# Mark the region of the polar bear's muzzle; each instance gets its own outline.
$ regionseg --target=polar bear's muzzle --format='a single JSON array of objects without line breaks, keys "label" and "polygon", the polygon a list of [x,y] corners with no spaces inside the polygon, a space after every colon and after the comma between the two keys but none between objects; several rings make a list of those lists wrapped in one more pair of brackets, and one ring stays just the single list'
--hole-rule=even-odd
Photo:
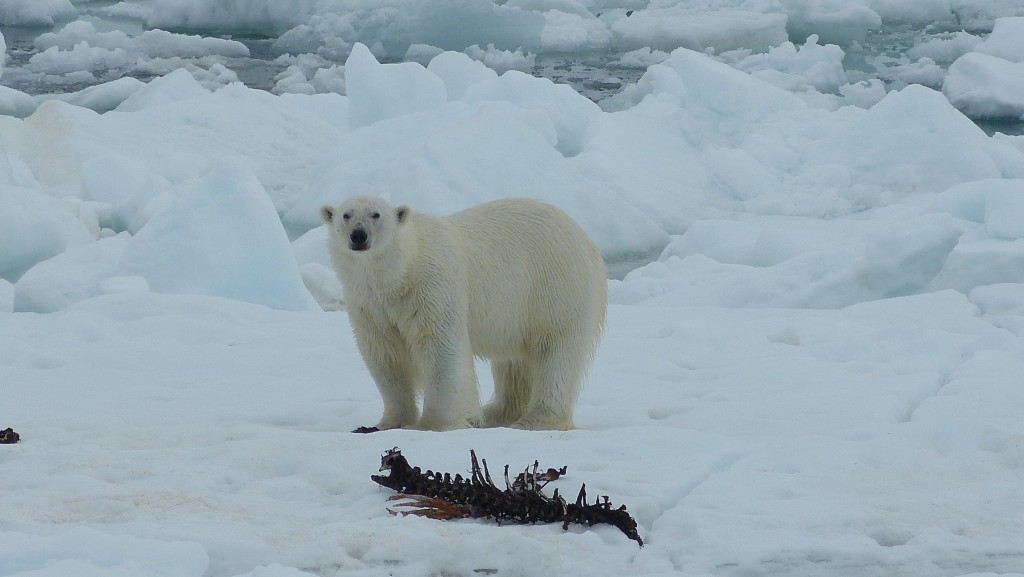
[{"label": "polar bear's muzzle", "polygon": [[349,234],[349,246],[351,250],[358,251],[364,251],[370,248],[367,232],[361,228],[356,228]]}]

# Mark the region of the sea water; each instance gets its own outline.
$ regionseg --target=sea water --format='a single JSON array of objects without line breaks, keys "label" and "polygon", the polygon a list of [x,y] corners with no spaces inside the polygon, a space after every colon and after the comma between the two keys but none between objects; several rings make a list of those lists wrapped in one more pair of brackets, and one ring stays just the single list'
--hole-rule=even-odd
[{"label": "sea water", "polygon": [[[941,90],[941,76],[953,61],[937,60],[932,75],[914,73],[919,61],[913,51],[922,44],[964,33],[983,39],[992,29],[962,27],[955,21],[923,24],[883,24],[880,28],[869,30],[863,41],[855,41],[840,47],[844,50],[843,67],[851,82],[878,79],[885,83],[886,89],[900,89],[909,83],[921,83]],[[57,30],[68,23],[59,23],[54,27],[0,27],[7,44],[7,61],[0,84],[33,95],[75,92],[91,85],[114,80],[122,76],[132,76],[144,81],[158,75],[159,69],[135,66],[119,67],[94,62],[90,75],[54,74],[30,65],[30,59],[39,53],[36,42],[40,35]],[[576,53],[539,53],[531,55],[531,64],[523,71],[571,86],[579,93],[599,103],[637,81],[646,69],[641,65],[622,65],[623,51],[611,49]],[[273,90],[281,75],[295,59],[288,59],[274,37],[258,34],[218,34],[207,31],[175,30],[184,34],[200,34],[242,42],[249,50],[249,57],[215,57],[236,75],[238,80],[252,88]],[[90,23],[97,33],[120,31],[133,38],[144,32],[145,26],[140,19],[111,16],[108,8],[117,2],[103,0],[78,5],[78,19]],[[991,133],[995,131],[1018,135],[1024,132],[1024,120],[978,120],[979,125]],[[315,59],[324,66],[343,65],[346,54],[321,53]],[[383,61],[396,62],[402,58],[384,57]],[[792,38],[793,43],[802,43],[804,39]]]}]

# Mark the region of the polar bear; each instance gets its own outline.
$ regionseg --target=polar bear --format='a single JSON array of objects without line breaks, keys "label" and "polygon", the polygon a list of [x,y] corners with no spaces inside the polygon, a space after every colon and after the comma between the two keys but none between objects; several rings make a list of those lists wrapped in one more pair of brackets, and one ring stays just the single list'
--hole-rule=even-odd
[{"label": "polar bear", "polygon": [[[603,331],[607,299],[606,269],[596,245],[568,215],[551,205],[529,199],[508,199],[485,203],[446,217],[434,217],[373,197],[355,197],[336,207],[323,205],[320,214],[328,229],[328,251],[344,291],[344,299],[358,346],[383,399],[384,413],[376,427],[361,427],[357,432],[408,427],[429,430],[447,430],[472,426],[510,426],[526,429],[572,429],[574,407],[585,375]],[[473,356],[490,359],[495,388],[494,399],[481,411]],[[422,394],[422,415],[417,407],[417,396]]]}]

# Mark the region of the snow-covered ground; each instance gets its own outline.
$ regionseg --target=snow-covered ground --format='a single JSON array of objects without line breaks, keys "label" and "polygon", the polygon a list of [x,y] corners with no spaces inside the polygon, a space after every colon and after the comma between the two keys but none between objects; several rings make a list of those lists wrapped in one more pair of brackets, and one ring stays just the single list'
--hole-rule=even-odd
[{"label": "snow-covered ground", "polygon": [[[156,0],[138,3],[1,0],[0,24],[59,26],[38,36],[32,74],[53,76],[53,86],[91,85],[80,92],[34,96],[0,86],[0,353],[0,427],[17,430],[23,442],[0,446],[0,576],[290,577],[348,575],[571,576],[678,575],[954,576],[1024,572],[1024,136],[987,135],[964,114],[1018,122],[1024,111],[1024,9],[1018,1],[742,0],[633,2],[621,0],[386,2]],[[593,236],[613,269],[648,257],[654,261],[609,281],[609,324],[569,433],[504,430],[349,432],[378,420],[381,402],[354,344],[326,253],[317,208],[366,191],[439,215],[508,195],[538,197],[564,208]],[[568,466],[568,475],[550,486],[573,496],[580,486],[629,507],[647,546],[641,549],[612,527],[500,526],[481,520],[442,522],[387,514],[388,495],[369,479],[393,445],[423,469],[466,472],[471,448],[494,464]],[[628,47],[618,62],[644,75],[599,105],[569,87],[522,73],[530,54],[604,46]],[[233,23],[306,46],[274,93],[240,85],[231,66],[249,48],[233,39],[198,35]],[[883,24],[929,24],[949,28],[872,73],[843,66],[859,39]],[[137,32],[103,29],[88,10],[144,23]],[[465,30],[450,23],[451,13],[478,24]],[[480,365],[483,397],[490,395],[489,372]],[[408,63],[379,64],[399,52]]]}]

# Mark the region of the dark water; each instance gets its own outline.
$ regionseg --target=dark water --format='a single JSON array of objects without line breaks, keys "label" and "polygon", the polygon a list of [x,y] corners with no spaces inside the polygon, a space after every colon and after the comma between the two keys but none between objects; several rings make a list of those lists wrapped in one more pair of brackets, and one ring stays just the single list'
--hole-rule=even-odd
[{"label": "dark water", "polygon": [[997,133],[1013,136],[1019,136],[1024,135],[1024,121],[1016,121],[1005,119],[985,120],[987,119],[974,119],[975,124],[984,130],[990,136]]},{"label": "dark water", "polygon": [[[636,83],[644,73],[643,69],[610,67],[609,64],[619,59],[622,54],[612,53],[590,53],[571,55],[537,55],[531,74],[571,86],[579,93],[597,102],[617,93],[626,86]],[[274,38],[241,38],[236,36],[232,38],[245,44],[250,49],[251,59],[246,61],[234,60],[230,67],[244,84],[252,88],[270,90],[274,87],[275,77],[286,69],[287,65],[275,61],[281,54],[274,46]],[[340,61],[334,64],[345,64]]]},{"label": "dark water", "polygon": [[[609,67],[609,63],[618,59],[620,54],[597,54],[567,55],[548,56],[538,55],[531,74],[571,86],[578,92],[597,102],[617,93],[624,87],[634,83],[642,76],[644,69]],[[91,83],[70,83],[60,78],[33,73],[26,68],[31,57],[39,52],[33,43],[38,36],[51,30],[47,28],[22,28],[0,27],[8,46],[7,62],[0,84],[32,95],[56,93],[70,93],[127,75],[147,81],[150,77],[136,72],[115,70],[93,71],[97,81]],[[283,54],[274,47],[274,38],[242,37],[235,35],[224,37],[244,43],[250,50],[250,59],[224,58],[224,64],[234,72],[245,85],[255,89],[270,90],[274,87],[277,76],[288,68],[288,63],[277,59]],[[130,34],[136,34],[142,31],[140,26],[127,21],[95,21],[87,16],[82,19],[93,21],[97,31],[120,29]]]},{"label": "dark water", "polygon": [[642,267],[656,260],[660,256],[661,250],[646,254],[628,255],[610,258],[606,260],[607,276],[609,279],[622,280],[629,272]]}]

